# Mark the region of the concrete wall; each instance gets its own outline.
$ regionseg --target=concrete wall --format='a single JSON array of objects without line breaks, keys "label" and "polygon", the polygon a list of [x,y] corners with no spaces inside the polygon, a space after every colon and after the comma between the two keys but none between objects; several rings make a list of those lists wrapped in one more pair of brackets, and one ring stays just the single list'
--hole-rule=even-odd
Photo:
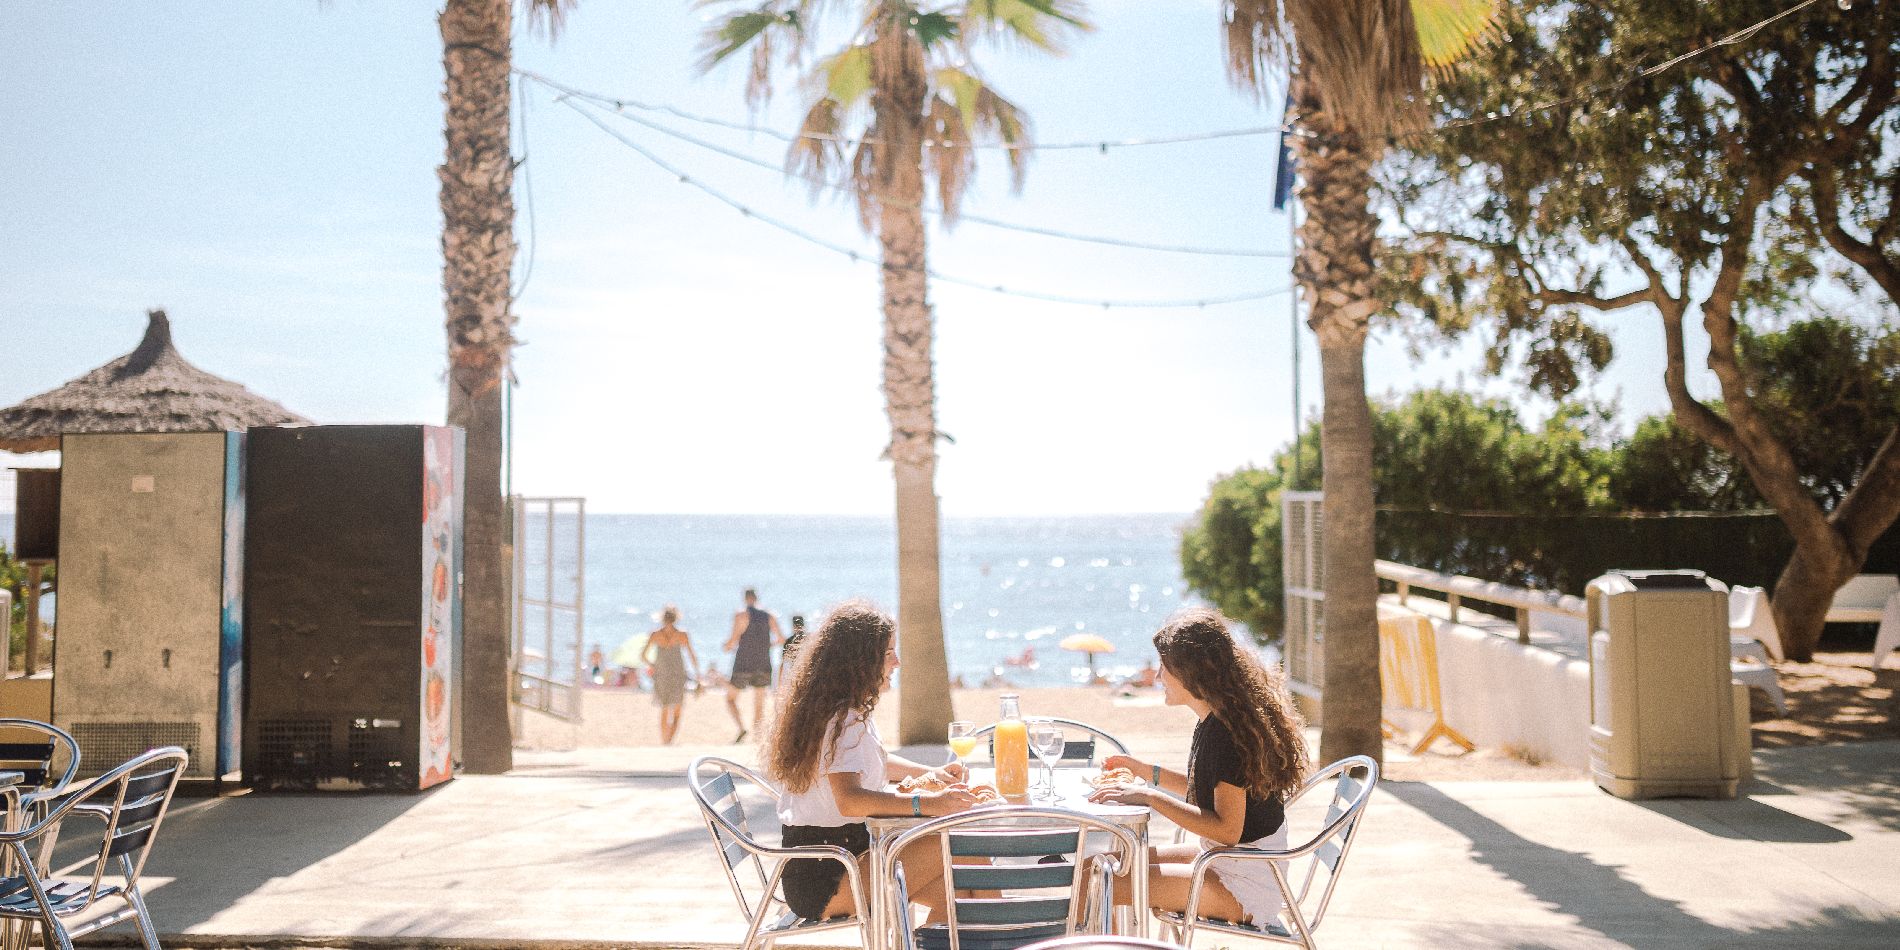
[{"label": "concrete wall", "polygon": [[1544,760],[1587,771],[1589,767],[1589,680],[1588,663],[1542,647],[1521,645],[1511,638],[1433,617],[1440,671],[1441,692],[1447,723],[1481,747],[1494,749],[1508,744]]},{"label": "concrete wall", "polygon": [[82,774],[93,774],[154,745],[179,744],[191,751],[190,776],[214,775],[219,701],[227,450],[225,433],[73,435],[64,439],[59,574],[59,629],[52,706],[55,724],[74,733],[82,748]]}]

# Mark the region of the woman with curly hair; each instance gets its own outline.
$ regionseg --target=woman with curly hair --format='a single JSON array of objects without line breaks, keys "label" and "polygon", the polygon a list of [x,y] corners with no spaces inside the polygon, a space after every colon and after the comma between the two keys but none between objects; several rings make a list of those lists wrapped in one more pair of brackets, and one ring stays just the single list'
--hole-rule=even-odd
[{"label": "woman with curly hair", "polygon": [[[1149,894],[1155,908],[1184,912],[1189,894],[1191,864],[1201,849],[1238,846],[1278,849],[1286,846],[1285,803],[1300,786],[1309,764],[1302,719],[1292,704],[1280,677],[1231,636],[1226,618],[1212,609],[1193,609],[1173,616],[1152,638],[1162,663],[1159,676],[1167,704],[1186,706],[1197,715],[1185,774],[1119,754],[1105,759],[1104,768],[1126,768],[1150,784],[1101,789],[1091,796],[1095,801],[1146,805],[1201,839],[1199,843],[1152,847]],[[1215,861],[1203,885],[1197,910],[1202,916],[1259,924],[1275,921],[1283,902],[1270,870],[1261,862]]]},{"label": "woman with curly hair", "polygon": [[[963,811],[975,803],[975,797],[961,784],[966,772],[959,762],[935,770],[885,751],[871,715],[899,662],[894,646],[895,624],[891,618],[862,600],[837,605],[801,646],[782,707],[762,752],[766,773],[782,790],[779,810],[784,846],[835,845],[859,855],[862,867],[870,844],[865,816],[944,815]],[[792,911],[809,920],[865,911],[855,907],[843,865],[832,859],[789,860],[782,878],[784,899]],[[921,841],[900,855],[910,892],[929,908],[934,922],[943,918],[942,857],[937,841]],[[889,781],[932,775],[951,787],[913,794],[885,791]]]}]

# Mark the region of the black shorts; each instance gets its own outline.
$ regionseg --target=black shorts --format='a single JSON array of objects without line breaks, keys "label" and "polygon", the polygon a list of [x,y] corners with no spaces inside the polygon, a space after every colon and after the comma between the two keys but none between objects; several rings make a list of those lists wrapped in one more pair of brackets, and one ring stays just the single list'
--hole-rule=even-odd
[{"label": "black shorts", "polygon": [[733,688],[737,689],[752,688],[769,689],[772,685],[772,673],[769,669],[761,671],[743,671],[735,669],[729,678]]},{"label": "black shorts", "polygon": [[[833,859],[792,859],[787,862],[781,881],[785,901],[793,912],[806,919],[819,919],[846,876],[845,865]],[[868,827],[862,822],[840,826],[819,826],[787,825],[783,827],[782,843],[786,847],[829,845],[843,847],[855,855],[864,855],[869,849]]]}]

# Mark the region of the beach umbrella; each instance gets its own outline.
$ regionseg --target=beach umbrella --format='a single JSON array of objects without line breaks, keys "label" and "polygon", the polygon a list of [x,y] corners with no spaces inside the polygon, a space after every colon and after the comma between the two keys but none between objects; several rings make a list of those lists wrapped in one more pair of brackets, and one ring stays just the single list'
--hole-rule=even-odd
[{"label": "beach umbrella", "polygon": [[1116,651],[1115,645],[1098,635],[1087,633],[1077,633],[1064,638],[1059,644],[1060,649],[1082,652],[1086,655],[1091,680],[1095,679],[1095,655],[1099,653],[1112,653]]},{"label": "beach umbrella", "polygon": [[236,383],[200,370],[186,361],[173,346],[168,318],[163,310],[151,310],[145,336],[136,349],[54,389],[0,410],[0,451],[24,453],[57,450],[62,433],[204,432],[246,429],[253,426],[310,424],[306,419]]},{"label": "beach umbrella", "polygon": [[608,660],[608,665],[612,667],[637,668],[643,665],[641,656],[651,634],[642,633],[631,637],[617,648]]}]

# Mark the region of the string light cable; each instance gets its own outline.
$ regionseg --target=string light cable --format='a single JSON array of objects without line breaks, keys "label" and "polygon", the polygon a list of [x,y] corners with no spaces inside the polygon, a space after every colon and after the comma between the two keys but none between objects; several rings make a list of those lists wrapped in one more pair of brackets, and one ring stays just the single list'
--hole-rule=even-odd
[{"label": "string light cable", "polygon": [[525,209],[528,226],[528,245],[525,255],[526,259],[520,281],[510,294],[510,302],[518,301],[524,293],[533,274],[538,245],[532,177],[528,131],[528,107],[529,99],[525,87],[519,90],[518,118],[521,147],[521,156],[517,164],[523,174]]},{"label": "string light cable", "polygon": [[[883,144],[876,139],[815,132],[790,133],[754,123],[735,121],[696,113],[673,106],[584,90],[521,67],[511,67],[512,72],[576,98],[585,99],[597,105],[667,114],[687,121],[761,134],[789,143],[804,139],[854,145],[861,143]],[[1049,143],[1013,143],[1005,142],[959,143],[962,147],[983,149],[1031,151],[1090,150],[1106,153],[1109,149],[1165,145],[1282,134],[1307,135],[1285,123],[1267,126],[1257,126],[1152,137],[1086,140]]]},{"label": "string light cable", "polygon": [[[1650,77],[1719,48],[1740,44],[1771,25],[1823,1],[1803,0],[1791,7],[1719,39],[1646,68],[1601,91],[1577,93],[1514,112],[1497,112],[1451,121],[1403,137],[1413,138],[1453,129],[1511,119],[1607,95],[1641,79]],[[569,95],[621,111],[628,109],[668,114],[687,121],[761,134],[789,143],[805,139],[853,145],[863,142],[879,143],[872,139],[813,132],[788,133],[770,127],[698,114],[675,106],[585,90],[521,67],[510,67],[513,73]],[[965,143],[967,147],[1008,150],[1094,150],[1106,154],[1110,149],[1187,143],[1282,134],[1313,138],[1314,133],[1297,127],[1294,123],[1277,124],[1145,138],[1102,139],[1048,143]],[[1853,0],[1834,0],[1841,10],[1852,9]]]},{"label": "string light cable", "polygon": [[[1524,117],[1568,105],[1573,105],[1613,94],[1640,80],[1652,77],[1690,60],[1720,48],[1744,43],[1766,28],[1823,1],[1821,0],[1803,0],[1793,6],[1700,47],[1695,48],[1637,72],[1606,87],[1565,96],[1512,112],[1489,112],[1484,115],[1448,121],[1423,131],[1410,134],[1402,138],[1417,138],[1448,130],[1458,129]],[[1851,10],[1853,0],[1835,0],[1841,10]]]},{"label": "string light cable", "polygon": [[[1143,250],[1207,256],[1290,259],[1292,252],[1170,244],[1107,236],[1092,235],[1000,220],[967,213],[957,215],[960,221],[1058,239]],[[613,116],[682,142],[837,193],[851,193],[849,187],[820,176],[793,173],[774,163],[631,114],[622,109],[584,99],[597,108],[612,108]],[[900,207],[910,207],[941,217],[945,212],[939,207],[893,203]],[[551,86],[550,90],[556,93],[554,101],[565,103],[569,95]]]},{"label": "string light cable", "polygon": [[933,280],[1002,295],[1049,302],[1115,309],[1189,309],[1265,299],[1291,290],[1291,286],[1207,297],[1151,300],[1124,300],[1088,298],[1026,290],[941,273],[930,268],[918,266],[899,268],[881,262],[857,249],[831,241],[781,219],[757,210],[687,173],[605,122],[602,117],[571,97],[560,101],[599,129],[677,180],[732,208],[745,217],[757,220],[806,242],[861,263],[875,263],[884,268],[921,273]]}]

